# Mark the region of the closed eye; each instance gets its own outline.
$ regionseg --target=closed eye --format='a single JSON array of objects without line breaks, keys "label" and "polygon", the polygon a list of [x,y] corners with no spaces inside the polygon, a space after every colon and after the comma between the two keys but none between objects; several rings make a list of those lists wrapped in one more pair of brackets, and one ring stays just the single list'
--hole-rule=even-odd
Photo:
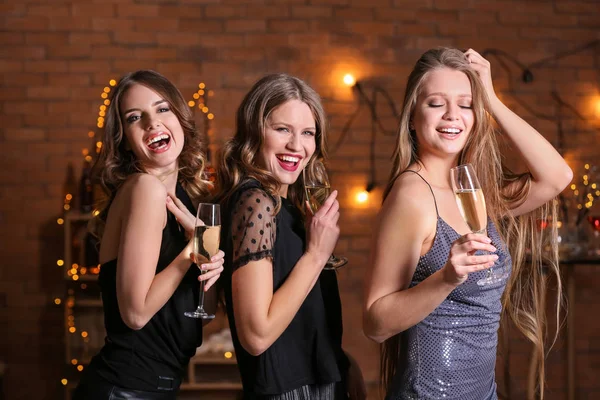
[{"label": "closed eye", "polygon": [[436,108],[442,107],[445,105],[443,104],[429,104],[429,107]]}]

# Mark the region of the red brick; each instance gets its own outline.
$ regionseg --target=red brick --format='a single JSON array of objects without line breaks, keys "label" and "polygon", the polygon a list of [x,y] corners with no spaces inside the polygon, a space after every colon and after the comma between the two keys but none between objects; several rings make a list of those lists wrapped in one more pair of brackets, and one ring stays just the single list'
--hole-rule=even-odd
[{"label": "red brick", "polygon": [[222,5],[217,5],[213,6],[211,5],[205,7],[205,14],[207,18],[243,18],[247,17],[247,10],[245,7]]},{"label": "red brick", "polygon": [[5,140],[10,141],[21,141],[25,142],[30,141],[39,141],[45,139],[45,132],[43,129],[27,128],[21,128],[23,129],[8,130],[5,134]]},{"label": "red brick", "polygon": [[173,18],[149,18],[143,19],[134,20],[134,30],[139,31],[158,31],[163,32],[174,31],[178,29],[179,25],[179,19]]},{"label": "red brick", "polygon": [[350,31],[354,33],[366,35],[389,35],[393,34],[394,30],[394,26],[392,23],[376,22],[348,22],[348,26]]},{"label": "red brick", "polygon": [[315,6],[293,6],[291,10],[291,16],[294,18],[307,18],[311,19],[318,18],[330,18],[333,14],[333,7]]},{"label": "red brick", "polygon": [[47,58],[52,59],[70,59],[89,58],[92,53],[92,47],[88,44],[84,44],[80,45],[76,44],[65,44],[63,45],[49,48]]},{"label": "red brick", "polygon": [[238,47],[244,45],[245,41],[245,35],[239,34],[204,34],[200,36],[200,44],[204,47]]},{"label": "red brick", "polygon": [[289,44],[290,39],[288,35],[270,34],[249,34],[245,36],[245,44],[252,47],[259,46],[280,46]]},{"label": "red brick", "polygon": [[107,33],[70,33],[68,42],[72,44],[77,44],[82,45],[87,44],[91,45],[102,44],[108,44],[112,41]]},{"label": "red brick", "polygon": [[482,24],[486,23],[490,24],[497,23],[498,18],[496,13],[490,12],[477,11],[467,10],[461,10],[459,14],[459,19],[464,23]]},{"label": "red brick", "polygon": [[291,32],[308,32],[308,21],[304,20],[272,20],[268,22],[267,27],[268,31],[275,32],[278,34],[284,35]]},{"label": "red brick", "polygon": [[174,59],[177,53],[177,49],[171,48],[138,48],[134,50],[134,57],[138,59],[145,60],[165,60]]},{"label": "red brick", "polygon": [[49,25],[49,29],[52,31],[66,31],[70,32],[77,31],[89,31],[89,29],[92,24],[92,17],[51,17]]},{"label": "red brick", "polygon": [[190,46],[199,45],[202,43],[202,39],[201,35],[189,33],[182,33],[174,32],[167,35],[158,35],[155,42],[159,45],[173,45],[173,43],[177,43],[178,46]]},{"label": "red brick", "polygon": [[39,33],[31,33],[27,32],[25,36],[25,40],[28,45],[39,45],[56,46],[60,46],[67,42],[69,38],[68,33],[55,33],[51,32]]},{"label": "red brick", "polygon": [[375,15],[377,20],[390,21],[398,22],[403,21],[408,21],[412,22],[416,20],[416,11],[412,10],[389,8],[379,8],[379,7],[375,9]]},{"label": "red brick", "polygon": [[569,0],[571,1],[558,2],[554,5],[556,10],[563,13],[591,14],[597,14],[599,9],[597,2],[593,1],[577,1]]},{"label": "red brick", "polygon": [[470,8],[470,0],[434,0],[433,5],[434,8],[440,10],[455,10],[466,9]]},{"label": "red brick", "polygon": [[248,17],[255,19],[277,19],[288,18],[290,15],[290,7],[287,5],[280,5],[282,6],[274,5],[261,6],[254,4],[249,6]]},{"label": "red brick", "polygon": [[123,45],[119,46],[109,45],[105,46],[103,45],[101,46],[95,46],[91,55],[91,59],[102,59],[102,60],[114,58],[117,59],[129,59],[135,57],[130,46]]},{"label": "red brick", "polygon": [[7,114],[32,114],[36,115],[41,114],[46,114],[47,106],[47,102],[37,101],[14,101],[5,103],[3,111]]},{"label": "red brick", "polygon": [[114,32],[114,43],[119,44],[142,44],[146,45],[156,43],[157,33],[147,32],[135,32]]},{"label": "red brick", "polygon": [[411,24],[405,23],[407,24],[398,25],[396,28],[397,34],[402,35],[428,36],[432,36],[436,34],[435,26],[430,24]]},{"label": "red brick", "polygon": [[0,60],[0,69],[3,73],[12,72],[19,72],[23,70],[24,63],[20,61],[14,61]]},{"label": "red brick", "polygon": [[25,15],[28,11],[28,7],[24,4],[23,3],[11,4],[3,3],[5,4],[0,4],[0,15],[5,16],[25,16]]},{"label": "red brick", "polygon": [[0,87],[0,101],[11,100],[23,100],[27,98],[27,93],[25,87],[21,88],[9,87]]},{"label": "red brick", "polygon": [[135,4],[118,4],[117,7],[117,15],[119,18],[126,17],[144,18],[145,17],[159,17],[159,6],[150,4],[141,5]]},{"label": "red brick", "polygon": [[0,32],[0,44],[7,45],[21,44],[24,43],[25,39],[24,34],[20,32]]},{"label": "red brick", "polygon": [[507,11],[498,14],[498,19],[501,24],[508,25],[521,25],[534,26],[538,24],[539,17],[537,15],[525,14],[517,13],[513,11]]},{"label": "red brick", "polygon": [[[188,18],[192,16],[199,19],[206,16],[201,6],[176,4],[177,5],[168,5],[160,5],[158,15],[162,17],[169,18],[186,17]],[[216,9],[223,7],[224,9],[224,6],[219,5]],[[209,7],[207,5],[207,12]]]},{"label": "red brick", "polygon": [[456,11],[439,11],[419,10],[416,17],[417,21],[422,22],[434,22],[439,24],[446,23],[457,23],[459,20],[459,13]]},{"label": "red brick", "polygon": [[472,25],[458,24],[441,24],[438,26],[438,30],[441,35],[448,36],[467,36],[472,37],[477,36],[477,31],[478,31],[477,27]]},{"label": "red brick", "polygon": [[225,30],[228,32],[264,32],[266,29],[266,25],[265,21],[261,20],[254,20],[246,19],[244,20],[229,20],[225,21]]},{"label": "red brick", "polygon": [[111,4],[106,4],[101,6],[92,4],[79,3],[81,4],[72,4],[72,15],[75,17],[92,17],[96,18],[109,17],[113,17],[116,15],[115,10],[115,6]]},{"label": "red brick", "polygon": [[92,25],[93,31],[107,31],[111,32],[118,31],[129,31],[133,30],[134,24],[134,19],[116,18],[94,18],[92,21]]},{"label": "red brick", "polygon": [[36,99],[64,99],[69,97],[69,88],[60,86],[53,87],[47,86],[40,87],[31,87],[27,88],[27,94],[29,98]]},{"label": "red brick", "polygon": [[200,33],[216,33],[223,32],[224,28],[224,24],[223,21],[217,20],[211,20],[199,21],[195,19],[179,19],[179,30],[191,34],[196,35]]},{"label": "red brick", "polygon": [[375,9],[372,7],[339,7],[334,9],[334,18],[339,18],[345,21],[362,21],[366,20],[371,21],[374,19],[375,13]]},{"label": "red brick", "polygon": [[49,5],[39,5],[29,4],[27,8],[27,14],[30,15],[42,16],[51,17],[57,16],[62,17],[66,17],[70,15],[70,8],[66,5],[59,5],[55,4]]},{"label": "red brick", "polygon": [[48,30],[49,26],[49,18],[42,16],[30,16],[26,17],[7,17],[4,22],[3,29],[11,31],[44,31]]},{"label": "red brick", "polygon": [[110,62],[107,60],[102,62],[97,60],[92,61],[92,60],[74,60],[69,62],[69,72],[81,73],[82,72],[95,72],[106,71],[110,69]]}]

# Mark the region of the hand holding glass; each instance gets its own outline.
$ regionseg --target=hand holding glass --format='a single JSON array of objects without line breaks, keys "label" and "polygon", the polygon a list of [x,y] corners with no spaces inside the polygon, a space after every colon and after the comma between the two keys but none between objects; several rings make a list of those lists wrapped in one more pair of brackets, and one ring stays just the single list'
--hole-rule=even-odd
[{"label": "hand holding glass", "polygon": [[[485,200],[481,187],[473,167],[469,164],[464,164],[451,169],[451,181],[455,196],[461,215],[473,233],[486,234],[487,220],[487,216]],[[502,263],[502,273],[494,273],[493,269],[489,267],[486,277],[479,280],[477,285],[488,285],[497,283],[508,277],[505,268],[504,263]]]},{"label": "hand holding glass", "polygon": [[[220,216],[220,206],[216,204],[201,203],[198,207],[193,238],[193,251],[195,262],[200,269],[201,263],[210,263],[213,256],[217,254],[219,250],[220,232],[221,225]],[[204,291],[205,281],[200,281],[199,302],[197,309],[191,312],[185,312],[184,315],[191,318],[212,319],[215,315],[207,313],[204,309]],[[206,272],[201,269],[201,274]]]},{"label": "hand holding glass", "polygon": [[[312,164],[306,167],[303,171],[303,176],[306,198],[313,214],[317,212],[318,210],[329,196],[330,194],[330,185],[326,169],[323,163],[316,159]],[[332,254],[323,269],[330,270],[335,270],[347,264],[348,260],[344,257],[337,257]]]}]

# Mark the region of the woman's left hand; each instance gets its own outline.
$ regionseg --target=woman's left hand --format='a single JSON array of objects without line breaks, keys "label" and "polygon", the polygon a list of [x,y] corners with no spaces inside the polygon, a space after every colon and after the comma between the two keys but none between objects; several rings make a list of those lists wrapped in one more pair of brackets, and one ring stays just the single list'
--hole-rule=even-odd
[{"label": "woman's left hand", "polygon": [[362,373],[355,359],[347,353],[346,355],[349,361],[349,366],[347,374],[347,389],[348,395],[350,400],[365,400],[367,397],[367,392],[366,387]]},{"label": "woman's left hand", "polygon": [[491,102],[495,101],[497,98],[493,86],[491,74],[491,66],[490,62],[473,49],[469,49],[464,53],[469,62],[471,67],[476,71],[480,78],[487,93],[488,97]]},{"label": "woman's left hand", "polygon": [[[199,264],[198,266],[203,272],[198,278],[199,281],[206,281],[203,289],[207,292],[210,288],[219,278],[224,269],[223,265],[224,263],[224,252],[220,249],[217,254],[211,258],[211,262]],[[194,257],[192,252],[192,259],[195,263]]]},{"label": "woman's left hand", "polygon": [[184,229],[186,234],[186,238],[190,241],[193,236],[196,223],[196,218],[181,201],[175,195],[169,194],[167,196],[166,203],[167,207],[175,217],[178,222]]}]

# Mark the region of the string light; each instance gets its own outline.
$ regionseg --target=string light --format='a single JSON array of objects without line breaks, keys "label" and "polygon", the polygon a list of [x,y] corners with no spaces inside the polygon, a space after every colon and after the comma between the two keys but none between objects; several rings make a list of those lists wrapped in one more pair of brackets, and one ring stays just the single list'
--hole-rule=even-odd
[{"label": "string light", "polygon": [[227,359],[231,359],[233,356],[232,352],[227,351],[227,352],[224,353],[224,357]]},{"label": "string light", "polygon": [[367,201],[369,197],[369,193],[365,190],[358,192],[356,196],[356,201],[361,204],[366,202]]},{"label": "string light", "polygon": [[356,80],[352,74],[345,74],[343,78],[343,82],[346,86],[351,87],[355,85],[356,84]]}]

